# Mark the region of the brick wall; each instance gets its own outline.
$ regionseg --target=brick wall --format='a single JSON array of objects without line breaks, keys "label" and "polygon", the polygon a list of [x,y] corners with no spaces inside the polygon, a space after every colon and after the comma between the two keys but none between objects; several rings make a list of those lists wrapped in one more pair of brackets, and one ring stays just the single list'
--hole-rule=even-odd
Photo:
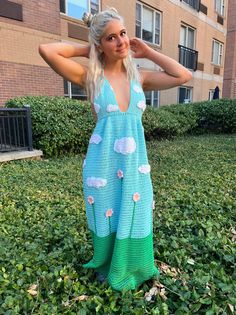
[{"label": "brick wall", "polygon": [[0,106],[4,106],[5,101],[10,98],[28,95],[36,95],[61,96],[64,94],[63,79],[59,76],[52,70],[48,67],[42,67],[38,66],[21,64],[5,62],[0,62]]},{"label": "brick wall", "polygon": [[14,0],[13,3],[21,4],[22,6],[23,17],[23,21],[17,21],[13,19],[9,19],[5,17],[0,17],[0,21],[3,22],[26,27],[32,29],[48,32],[52,34],[60,34],[60,9],[58,0],[39,0],[41,1],[35,0]]}]

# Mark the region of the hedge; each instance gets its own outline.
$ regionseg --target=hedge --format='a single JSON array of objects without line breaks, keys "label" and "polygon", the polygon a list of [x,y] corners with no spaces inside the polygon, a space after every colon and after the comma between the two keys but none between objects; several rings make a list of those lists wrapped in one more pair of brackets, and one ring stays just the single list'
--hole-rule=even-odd
[{"label": "hedge", "polygon": [[[42,149],[45,156],[57,156],[70,153],[77,153],[86,152],[90,136],[95,126],[95,122],[92,115],[89,102],[68,99],[63,97],[28,96],[9,100],[6,104],[7,107],[21,107],[26,104],[30,104],[31,110],[33,133],[33,144],[35,148]],[[144,113],[143,118],[143,122],[146,140],[170,138],[190,133],[194,134],[210,132],[222,133],[232,133],[236,132],[236,100],[226,99],[207,101],[188,104],[175,104],[155,109],[149,106]]]}]

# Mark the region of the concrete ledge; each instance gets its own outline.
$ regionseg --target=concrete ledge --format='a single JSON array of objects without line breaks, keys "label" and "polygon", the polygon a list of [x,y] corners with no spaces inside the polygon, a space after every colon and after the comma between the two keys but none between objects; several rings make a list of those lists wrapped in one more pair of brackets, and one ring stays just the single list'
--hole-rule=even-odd
[{"label": "concrete ledge", "polygon": [[40,150],[35,150],[31,151],[16,151],[0,153],[0,162],[5,162],[14,160],[25,159],[41,159],[43,152]]}]

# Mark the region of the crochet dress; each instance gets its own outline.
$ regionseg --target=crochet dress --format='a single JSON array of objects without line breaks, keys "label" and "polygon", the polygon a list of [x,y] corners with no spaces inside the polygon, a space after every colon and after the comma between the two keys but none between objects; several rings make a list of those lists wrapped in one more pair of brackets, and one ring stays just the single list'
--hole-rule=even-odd
[{"label": "crochet dress", "polygon": [[146,106],[144,93],[139,82],[130,81],[130,103],[126,112],[122,112],[118,105],[115,94],[108,80],[104,78],[100,93],[94,100],[94,106],[98,119],[90,140],[83,166],[83,186],[88,226],[92,234],[94,251],[93,258],[83,267],[93,268],[106,277],[111,287],[117,290],[128,289],[133,289],[146,280],[158,274],[158,271],[154,264],[152,227],[153,193],[143,128],[141,118]]}]

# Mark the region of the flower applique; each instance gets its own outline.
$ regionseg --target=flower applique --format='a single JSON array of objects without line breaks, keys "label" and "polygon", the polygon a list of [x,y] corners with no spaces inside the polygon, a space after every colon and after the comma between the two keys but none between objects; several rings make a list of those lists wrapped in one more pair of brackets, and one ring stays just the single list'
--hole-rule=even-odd
[{"label": "flower applique", "polygon": [[107,220],[108,218],[109,226],[109,232],[111,235],[111,218],[113,214],[113,209],[109,209],[106,211],[106,215],[105,213]]},{"label": "flower applique", "polygon": [[123,171],[119,169],[117,172],[117,176],[120,180],[121,179],[124,177]]},{"label": "flower applique", "polygon": [[94,204],[94,198],[92,196],[88,196],[87,199],[87,200],[90,205]]},{"label": "flower applique", "polygon": [[119,107],[117,105],[109,104],[106,109],[107,112],[115,112],[119,110]]},{"label": "flower applique", "polygon": [[131,237],[133,228],[133,225],[135,214],[136,203],[140,200],[140,194],[137,192],[133,194],[132,198],[134,202],[133,208],[132,219],[131,224],[129,237]]},{"label": "flower applique", "polygon": [[89,143],[94,144],[98,144],[102,141],[102,137],[101,136],[97,134],[93,134],[90,139]]},{"label": "flower applique", "polygon": [[134,152],[135,152],[136,148],[136,143],[133,137],[122,137],[124,138],[117,139],[115,140],[114,147],[114,151],[118,152],[116,153],[126,154],[130,154]]},{"label": "flower applique", "polygon": [[146,107],[145,101],[141,100],[143,101],[139,101],[137,105],[137,107],[143,111],[145,111]]},{"label": "flower applique", "polygon": [[98,188],[106,186],[107,182],[107,180],[102,178],[90,177],[88,177],[86,181],[87,185],[87,186],[92,187]]},{"label": "flower applique", "polygon": [[143,165],[139,166],[138,170],[140,171],[138,172],[145,174],[150,173],[151,168],[149,164],[145,165]]},{"label": "flower applique", "polygon": [[137,85],[133,85],[135,86],[133,88],[136,93],[142,93],[143,91],[141,87]]},{"label": "flower applique", "polygon": [[91,195],[87,197],[88,204],[89,203],[92,207],[93,214],[94,224],[94,229],[96,234],[97,234],[96,219],[95,214],[95,210],[94,201],[95,203],[93,196],[91,196]]},{"label": "flower applique", "polygon": [[99,113],[101,106],[99,104],[95,103],[94,104],[94,109],[97,114]]}]

